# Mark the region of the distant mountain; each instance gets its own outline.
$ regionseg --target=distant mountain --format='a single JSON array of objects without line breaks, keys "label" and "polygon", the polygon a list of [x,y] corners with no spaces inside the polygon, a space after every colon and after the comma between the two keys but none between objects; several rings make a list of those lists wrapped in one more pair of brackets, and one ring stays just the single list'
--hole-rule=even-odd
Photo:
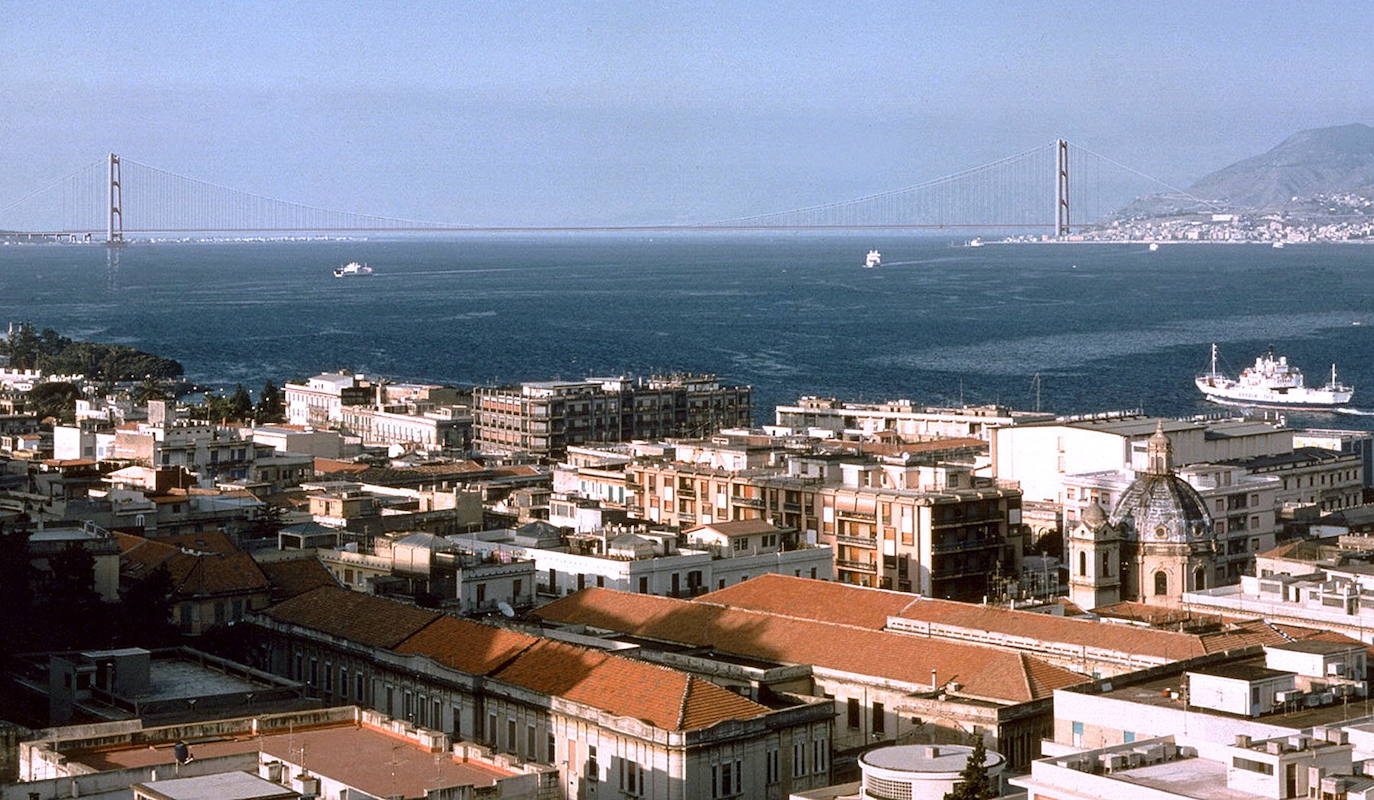
[{"label": "distant mountain", "polygon": [[1310,129],[1296,133],[1265,153],[1239,161],[1201,178],[1188,191],[1195,196],[1229,208],[1278,209],[1289,203],[1293,197],[1304,198],[1319,194],[1352,193],[1374,196],[1374,128],[1364,124],[1356,124]]}]

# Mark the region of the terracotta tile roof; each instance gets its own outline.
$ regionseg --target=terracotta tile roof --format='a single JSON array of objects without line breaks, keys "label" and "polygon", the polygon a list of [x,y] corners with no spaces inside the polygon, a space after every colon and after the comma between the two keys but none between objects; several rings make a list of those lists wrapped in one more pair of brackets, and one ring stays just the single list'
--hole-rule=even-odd
[{"label": "terracotta tile roof", "polygon": [[397,653],[426,655],[441,664],[472,674],[485,675],[499,668],[517,655],[542,640],[537,637],[443,615],[403,641],[394,648]]},{"label": "terracotta tile roof", "polygon": [[250,555],[241,552],[206,554],[190,554],[171,544],[125,533],[113,533],[121,550],[120,563],[121,578],[132,580],[141,578],[159,566],[164,567],[172,577],[174,596],[182,599],[203,596],[263,593],[269,589],[267,578]]},{"label": "terracotta tile roof", "polygon": [[314,555],[303,558],[278,561],[259,562],[259,566],[266,576],[271,587],[271,594],[274,602],[290,598],[323,586],[339,588],[339,584],[332,574]]},{"label": "terracotta tile roof", "polygon": [[766,520],[759,519],[755,520],[742,520],[705,524],[691,528],[686,532],[709,529],[728,537],[775,532],[781,530]]},{"label": "terracotta tile roof", "polygon": [[924,686],[930,683],[932,669],[942,685],[953,680],[962,684],[961,694],[1002,702],[1018,703],[1047,696],[1055,689],[1084,682],[1083,676],[1020,654],[987,647],[738,609],[697,601],[689,601],[591,588],[537,609],[535,613],[548,620],[585,625],[663,641],[710,647],[728,653],[790,664],[810,664],[832,670],[886,678]]},{"label": "terracotta tile roof", "polygon": [[697,600],[726,606],[774,613],[814,620],[881,630],[885,627],[888,617],[896,615],[918,598],[909,593],[875,589],[860,589],[837,582],[787,577],[775,574],[765,574],[701,596]]},{"label": "terracotta tile roof", "polygon": [[540,640],[490,677],[595,707],[616,715],[642,720],[665,730],[692,730],[709,727],[727,720],[754,718],[770,712],[768,708],[706,681],[675,670],[553,640]]},{"label": "terracotta tile roof", "polygon": [[171,545],[175,547],[195,550],[210,553],[230,553],[239,552],[239,549],[229,537],[221,531],[206,531],[198,533],[188,533],[169,536],[157,536],[154,540],[158,542]]},{"label": "terracotta tile roof", "polygon": [[499,680],[594,707],[616,715],[645,720],[666,730],[695,730],[728,720],[753,718],[770,712],[768,708],[680,671],[587,648],[424,611],[389,600],[344,589],[320,588],[283,602],[261,612],[270,618],[404,654],[425,656],[454,669]]},{"label": "terracotta tile roof", "polygon": [[1188,658],[1209,652],[1199,636],[1118,624],[1111,624],[926,597],[783,575],[764,575],[697,599],[772,613],[878,629],[882,628],[889,616],[972,630],[1127,652],[1173,660]]},{"label": "terracotta tile roof", "polygon": [[300,626],[374,647],[392,649],[442,615],[382,598],[341,588],[321,587],[271,606],[261,613],[277,621]]},{"label": "terracotta tile roof", "polygon": [[355,474],[363,472],[370,468],[369,465],[332,459],[316,457],[313,466],[316,475],[324,475],[345,473],[346,474]]}]

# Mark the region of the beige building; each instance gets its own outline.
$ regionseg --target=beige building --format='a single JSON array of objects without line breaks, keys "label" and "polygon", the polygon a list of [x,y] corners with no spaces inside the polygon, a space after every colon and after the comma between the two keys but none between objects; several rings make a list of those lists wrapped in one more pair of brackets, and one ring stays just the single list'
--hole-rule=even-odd
[{"label": "beige building", "polygon": [[909,400],[896,400],[877,404],[849,402],[827,397],[804,396],[794,405],[778,405],[775,410],[775,425],[801,431],[825,431],[839,438],[852,439],[894,435],[899,441],[912,442],[934,439],[970,437],[989,440],[993,428],[1020,423],[1054,420],[1053,415],[1014,410],[992,405],[949,408],[919,406]]},{"label": "beige building", "polygon": [[808,539],[833,548],[837,581],[961,599],[981,599],[994,591],[994,575],[1014,576],[1019,564],[1022,528],[1019,489],[974,476],[968,467],[912,464],[896,460],[877,461],[844,453],[792,456],[784,467],[731,471],[671,461],[642,460],[626,468],[631,511],[658,523],[684,528],[721,521],[762,520],[803,531]]}]

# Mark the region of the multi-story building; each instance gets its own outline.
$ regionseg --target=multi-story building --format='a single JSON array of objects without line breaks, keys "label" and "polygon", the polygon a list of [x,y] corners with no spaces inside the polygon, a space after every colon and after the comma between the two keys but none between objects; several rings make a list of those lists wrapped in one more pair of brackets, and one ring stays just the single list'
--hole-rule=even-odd
[{"label": "multi-story building", "polygon": [[380,594],[405,595],[416,597],[427,595],[447,609],[463,614],[476,614],[497,611],[504,604],[507,608],[520,609],[532,607],[535,600],[536,564],[528,559],[493,557],[465,550],[466,536],[460,541],[422,532],[378,537],[369,552],[333,549],[316,549],[317,557],[342,585],[348,588]]},{"label": "multi-story building", "polygon": [[517,386],[479,387],[473,391],[474,441],[480,449],[496,452],[528,451],[542,458],[561,458],[569,445],[679,436],[701,436],[723,428],[751,424],[752,387],[723,385],[712,375],[667,375],[635,380],[622,377],[564,381],[527,382]]},{"label": "multi-story building", "polygon": [[693,596],[767,574],[783,574],[830,580],[834,568],[830,548],[800,542],[794,529],[781,529],[759,519],[702,526],[685,532],[686,545],[680,547],[676,533],[638,529],[605,529],[591,533],[562,536],[545,525],[534,523],[515,530],[500,530],[450,537],[466,549],[533,561],[538,577],[538,591],[547,599],[564,596],[590,586],[674,597]]},{"label": "multi-story building", "polygon": [[325,373],[309,378],[304,384],[286,383],[283,388],[288,423],[324,427],[341,422],[343,407],[370,403],[375,397],[377,386],[363,376],[342,369],[339,373]]},{"label": "multi-story building", "polygon": [[430,450],[466,451],[471,446],[472,418],[465,407],[443,406],[422,410],[415,406],[390,405],[379,407],[371,405],[354,405],[342,407],[340,424],[346,431],[359,437],[366,445],[395,445]]},{"label": "multi-story building", "polygon": [[1001,406],[966,406],[954,408],[924,407],[905,399],[876,404],[848,402],[826,397],[802,396],[796,405],[778,405],[775,410],[775,425],[789,429],[826,431],[840,438],[862,438],[891,435],[904,442],[924,441],[929,439],[970,437],[989,440],[992,428],[1021,423],[1054,420],[1053,414],[1012,410]]},{"label": "multi-story building", "polygon": [[462,620],[360,593],[326,587],[298,596],[255,615],[252,621],[266,644],[265,669],[303,681],[329,701],[355,703],[558,770],[560,798],[619,796],[697,800],[735,796],[780,800],[791,793],[829,785],[833,711],[831,703],[779,692],[765,705],[683,671],[595,649]]},{"label": "multi-story building", "polygon": [[[780,690],[823,698],[832,707],[837,770],[854,763],[855,756],[877,744],[966,743],[976,735],[1021,768],[1039,753],[1039,740],[1050,733],[1052,689],[1083,683],[1088,677],[1028,655],[974,644],[875,629],[869,623],[892,605],[921,601],[910,595],[769,575],[688,601],[590,588],[536,609],[535,614],[573,637],[608,633],[607,644],[629,638],[641,647],[639,657],[688,669],[750,697]],[[781,587],[789,602],[762,611],[712,600],[741,594],[770,598]],[[871,594],[872,598],[839,597],[845,592]]]},{"label": "multi-story building", "polygon": [[1354,507],[1362,503],[1364,483],[1362,454],[1353,451],[1343,452],[1312,447],[1300,447],[1289,452],[1234,460],[1230,462],[1254,474],[1278,477],[1282,482],[1277,492],[1276,502],[1281,506],[1311,505],[1325,512]]},{"label": "multi-story building", "polygon": [[806,539],[833,548],[836,580],[848,583],[917,592],[956,599],[981,599],[992,592],[993,575],[1015,576],[1021,550],[1020,490],[975,476],[967,466],[909,464],[900,459],[874,460],[838,453],[791,456],[783,467],[732,471],[670,461],[642,460],[626,468],[632,511],[661,524],[683,528],[720,521],[759,519],[803,531]]}]

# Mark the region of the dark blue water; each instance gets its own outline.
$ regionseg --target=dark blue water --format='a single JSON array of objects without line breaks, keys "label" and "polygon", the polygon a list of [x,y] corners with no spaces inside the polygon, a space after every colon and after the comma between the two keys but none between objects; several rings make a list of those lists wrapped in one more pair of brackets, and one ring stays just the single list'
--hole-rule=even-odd
[{"label": "dark blue water", "polygon": [[[1190,378],[1206,365],[1209,343],[1217,341],[1234,372],[1272,343],[1321,384],[1332,360],[1357,389],[1355,405],[1374,409],[1374,246],[1296,245],[1281,250],[1249,245],[1166,246],[1151,254],[1142,245],[1032,245],[953,248],[950,240],[910,235],[574,235],[474,236],[443,240],[129,245],[116,253],[94,245],[0,246],[0,319],[26,319],[78,338],[124,343],[180,360],[194,381],[252,387],[341,367],[410,379],[468,383],[664,370],[710,371],[757,387],[758,418],[805,392],[868,400],[908,397],[923,403],[996,402],[1032,407],[1031,376],[1039,372],[1043,407],[1065,413],[1140,406],[1151,412],[1171,415],[1216,410],[1199,401]],[[1289,418],[1301,424],[1374,428],[1374,419],[1352,414]],[[333,279],[329,269],[349,260],[366,260],[378,270],[370,277]],[[869,247],[882,249],[885,266],[871,271],[859,267]]]}]

